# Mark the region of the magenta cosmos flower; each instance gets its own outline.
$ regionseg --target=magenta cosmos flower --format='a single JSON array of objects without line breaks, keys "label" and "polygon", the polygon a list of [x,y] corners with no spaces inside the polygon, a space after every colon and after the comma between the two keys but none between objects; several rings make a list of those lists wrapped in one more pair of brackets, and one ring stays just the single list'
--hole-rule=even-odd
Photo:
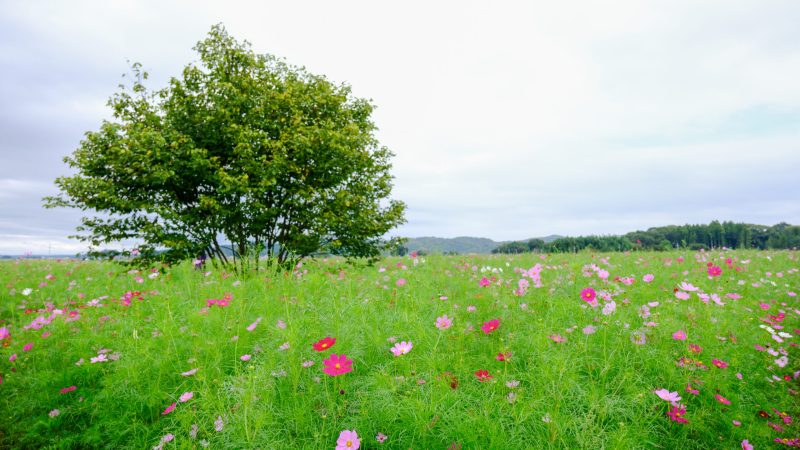
[{"label": "magenta cosmos flower", "polygon": [[712,359],[712,364],[717,367],[721,369],[724,369],[728,367],[728,363],[724,361],[717,359]]},{"label": "magenta cosmos flower", "polygon": [[672,405],[667,413],[671,420],[680,423],[688,423],[688,420],[684,417],[683,417],[686,413],[686,409],[684,405]]},{"label": "magenta cosmos flower", "polygon": [[490,285],[491,285],[491,281],[486,277],[482,277],[482,278],[479,282],[479,286],[482,287],[486,287]]},{"label": "magenta cosmos flower", "polygon": [[323,372],[331,376],[336,376],[350,372],[353,370],[352,365],[353,361],[349,359],[343,354],[341,355],[331,354],[328,359],[323,361]]},{"label": "magenta cosmos flower", "polygon": [[590,304],[592,304],[595,300],[597,295],[595,290],[590,287],[586,287],[588,288],[583,289],[580,294],[581,295],[581,299]]},{"label": "magenta cosmos flower", "polygon": [[347,430],[343,430],[340,434],[337,440],[337,445],[335,450],[352,450],[360,448],[360,441],[356,431]]},{"label": "magenta cosmos flower", "polygon": [[680,330],[672,334],[672,338],[675,340],[680,340],[682,341],[687,339],[687,336],[685,332],[686,331]]},{"label": "magenta cosmos flower", "polygon": [[496,330],[499,326],[500,324],[500,320],[498,319],[494,319],[484,323],[481,328],[481,329],[485,334],[489,334]]}]

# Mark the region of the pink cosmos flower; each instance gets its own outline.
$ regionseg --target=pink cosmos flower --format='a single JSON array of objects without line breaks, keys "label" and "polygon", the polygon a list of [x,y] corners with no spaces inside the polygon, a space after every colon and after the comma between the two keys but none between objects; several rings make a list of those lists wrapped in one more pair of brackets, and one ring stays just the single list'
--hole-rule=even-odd
[{"label": "pink cosmos flower", "polygon": [[588,325],[582,329],[582,332],[587,335],[588,335],[592,334],[596,332],[596,327],[595,327],[592,325]]},{"label": "pink cosmos flower", "polygon": [[554,334],[547,337],[556,343],[562,343],[567,341],[568,340],[559,334]]},{"label": "pink cosmos flower", "polygon": [[9,356],[9,362],[14,362],[17,358],[17,354],[13,354]]},{"label": "pink cosmos flower", "polygon": [[0,341],[3,340],[7,339],[10,337],[10,333],[7,327],[0,327]]},{"label": "pink cosmos flower", "polygon": [[482,287],[486,287],[490,285],[491,285],[491,281],[486,277],[482,277],[482,278],[479,282],[479,286]]},{"label": "pink cosmos flower", "polygon": [[663,400],[667,401],[674,404],[681,400],[681,398],[678,394],[678,392],[671,392],[664,388],[653,391],[653,393]]},{"label": "pink cosmos flower", "polygon": [[258,317],[255,321],[246,328],[248,330],[246,331],[252,332],[258,326],[262,319],[261,317]]},{"label": "pink cosmos flower", "polygon": [[699,390],[693,388],[691,384],[688,384],[686,388],[685,387],[685,392],[695,395],[699,395]]},{"label": "pink cosmos flower", "polygon": [[32,343],[28,343],[23,346],[23,351],[30,351],[33,347],[34,344]]},{"label": "pink cosmos flower", "polygon": [[53,410],[52,410],[48,413],[49,417],[54,418],[61,414],[59,409],[55,409]]},{"label": "pink cosmos flower", "polygon": [[179,397],[179,401],[182,402],[186,402],[191,399],[193,398],[193,392],[185,392]]},{"label": "pink cosmos flower", "polygon": [[687,300],[690,298],[690,294],[687,293],[682,291],[679,291],[675,293],[675,297],[679,299],[680,300]]},{"label": "pink cosmos flower", "polygon": [[398,278],[396,282],[396,286],[401,287],[407,284],[407,280],[403,278]]},{"label": "pink cosmos flower", "polygon": [[709,277],[718,277],[722,275],[722,270],[719,266],[715,266],[711,265],[713,266],[708,267],[708,273]]},{"label": "pink cosmos flower", "polygon": [[77,388],[77,387],[73,385],[73,386],[62,388],[60,391],[61,394],[65,394],[76,390]]},{"label": "pink cosmos flower", "polygon": [[722,396],[718,394],[715,394],[715,396],[716,400],[723,404],[728,405],[732,404],[731,403],[729,400]]},{"label": "pink cosmos flower", "polygon": [[616,304],[613,300],[607,303],[606,303],[602,309],[602,314],[605,315],[611,315],[616,309],[617,305]]},{"label": "pink cosmos flower", "polygon": [[409,353],[412,348],[413,348],[413,344],[409,341],[401,341],[403,342],[396,343],[390,350],[394,355],[396,357]]},{"label": "pink cosmos flower", "polygon": [[485,334],[489,334],[496,330],[499,326],[500,324],[500,320],[498,319],[494,319],[484,323],[481,328],[481,329]]},{"label": "pink cosmos flower", "polygon": [[679,340],[682,341],[687,339],[687,336],[685,332],[686,331],[680,330],[672,334],[672,338],[675,340]]},{"label": "pink cosmos flower", "polygon": [[180,374],[185,377],[186,377],[194,375],[199,369],[198,368],[194,368],[190,370],[182,373]]},{"label": "pink cosmos flower", "polygon": [[452,324],[453,320],[446,315],[443,316],[439,317],[436,320],[435,326],[439,329],[441,330],[448,329]]},{"label": "pink cosmos flower", "polygon": [[340,434],[337,440],[337,444],[334,450],[354,450],[360,448],[360,441],[357,434],[356,430],[343,430]]},{"label": "pink cosmos flower", "polygon": [[245,354],[240,357],[240,360],[245,362],[250,360],[251,359],[251,355],[249,354]]},{"label": "pink cosmos flower", "polygon": [[382,443],[389,437],[384,434],[380,432],[376,435],[376,440],[380,443]]},{"label": "pink cosmos flower", "polygon": [[172,412],[175,408],[177,404],[178,403],[174,402],[168,406],[162,413],[162,415],[166,415]]},{"label": "pink cosmos flower", "polygon": [[331,376],[336,376],[350,372],[353,370],[352,365],[353,361],[349,359],[343,354],[341,355],[331,354],[327,360],[323,360],[323,372]]},{"label": "pink cosmos flower", "polygon": [[741,442],[741,446],[742,450],[752,450],[755,448],[749,443],[750,442],[746,439]]},{"label": "pink cosmos flower", "polygon": [[653,281],[654,279],[654,275],[650,274],[647,274],[643,276],[643,281],[647,283],[649,283]]},{"label": "pink cosmos flower", "polygon": [[692,353],[696,354],[700,354],[702,352],[702,348],[699,345],[695,344],[689,344],[689,349]]}]

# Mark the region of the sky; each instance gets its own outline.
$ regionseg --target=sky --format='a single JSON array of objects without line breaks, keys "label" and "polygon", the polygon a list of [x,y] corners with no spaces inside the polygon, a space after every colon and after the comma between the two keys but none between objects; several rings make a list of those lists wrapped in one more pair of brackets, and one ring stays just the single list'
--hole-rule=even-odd
[{"label": "sky", "polygon": [[393,152],[394,197],[407,203],[406,223],[390,234],[402,236],[471,236],[510,240],[549,235],[619,234],[655,226],[728,220],[770,225],[783,221],[800,225],[800,4],[796,0],[774,1],[513,1],[491,2],[449,1],[304,1],[214,2],[194,1],[0,1],[0,254],[73,254],[86,248],[70,238],[83,215],[80,210],[42,209],[42,197],[57,194],[54,178],[72,173],[62,160],[79,146],[84,133],[95,130],[111,115],[105,101],[116,92],[131,62],[140,62],[151,75],[148,86],[156,90],[198,58],[192,49],[219,22],[237,39],[249,41],[256,52],[272,54],[338,83],[348,83],[356,96],[373,99],[378,140]]}]

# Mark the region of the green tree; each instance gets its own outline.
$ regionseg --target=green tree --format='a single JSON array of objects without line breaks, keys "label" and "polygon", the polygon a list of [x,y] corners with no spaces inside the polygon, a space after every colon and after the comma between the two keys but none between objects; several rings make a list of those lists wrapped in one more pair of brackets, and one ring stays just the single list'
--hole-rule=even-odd
[{"label": "green tree", "polygon": [[129,239],[142,241],[142,256],[172,261],[204,254],[241,270],[258,263],[261,252],[268,254],[268,261],[287,265],[317,252],[376,258],[385,242],[381,236],[403,221],[404,203],[389,199],[392,186],[390,151],[378,143],[371,115],[375,107],[367,100],[353,97],[349,85],[339,85],[268,55],[254,54],[248,42],[239,43],[219,24],[194,48],[199,54],[198,62],[185,67],[180,78],[172,78],[166,88],[150,92],[143,84],[148,74],[134,63],[132,87],[124,87],[109,100],[114,120],[103,122],[99,131],[88,132],[78,149],[64,161],[78,173],[55,180],[61,194],[44,199],[46,207],[72,207],[95,213],[94,217],[84,217],[77,238],[97,246]]}]

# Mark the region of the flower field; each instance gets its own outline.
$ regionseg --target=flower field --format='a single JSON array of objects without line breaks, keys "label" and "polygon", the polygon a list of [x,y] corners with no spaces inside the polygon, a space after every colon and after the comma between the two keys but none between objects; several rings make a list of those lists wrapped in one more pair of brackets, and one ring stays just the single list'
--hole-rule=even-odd
[{"label": "flower field", "polygon": [[800,351],[800,265],[798,252],[716,251],[700,252],[407,257],[386,259],[373,266],[351,266],[338,259],[307,260],[293,271],[236,275],[209,266],[196,271],[191,264],[140,271],[101,262],[20,260],[0,263],[0,448],[126,448],[469,449],[598,448],[730,449],[800,447]]}]

